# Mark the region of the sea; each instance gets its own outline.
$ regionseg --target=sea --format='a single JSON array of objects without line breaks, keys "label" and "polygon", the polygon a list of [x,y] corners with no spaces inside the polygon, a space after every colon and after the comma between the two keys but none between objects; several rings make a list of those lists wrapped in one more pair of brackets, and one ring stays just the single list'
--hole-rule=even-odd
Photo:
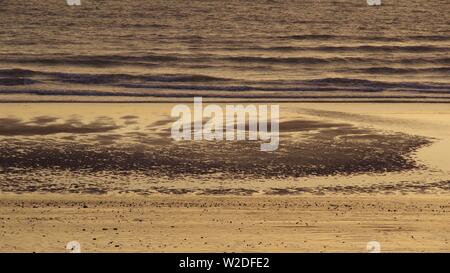
[{"label": "sea", "polygon": [[207,98],[311,99],[336,98],[371,98],[424,100],[431,98],[444,101],[450,99],[450,0],[384,0],[382,6],[370,6],[363,0],[148,0],[81,0],[81,6],[69,6],[65,0],[1,0],[0,5],[0,101],[97,101],[174,99],[201,96]]}]

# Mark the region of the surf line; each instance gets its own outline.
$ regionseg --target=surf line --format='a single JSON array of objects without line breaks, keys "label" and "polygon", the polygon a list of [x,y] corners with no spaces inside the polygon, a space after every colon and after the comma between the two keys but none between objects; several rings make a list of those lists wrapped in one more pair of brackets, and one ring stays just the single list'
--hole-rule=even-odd
[{"label": "surf line", "polygon": [[187,104],[178,104],[173,107],[171,113],[171,118],[178,118],[173,123],[171,129],[171,136],[175,141],[190,140],[199,141],[203,140],[212,141],[241,141],[239,140],[261,141],[260,150],[262,151],[269,152],[277,150],[279,145],[279,105],[265,105],[261,104],[257,105],[249,104],[244,106],[240,104],[236,105],[225,104],[225,107],[215,104],[203,105],[202,97],[194,97],[193,110]]}]

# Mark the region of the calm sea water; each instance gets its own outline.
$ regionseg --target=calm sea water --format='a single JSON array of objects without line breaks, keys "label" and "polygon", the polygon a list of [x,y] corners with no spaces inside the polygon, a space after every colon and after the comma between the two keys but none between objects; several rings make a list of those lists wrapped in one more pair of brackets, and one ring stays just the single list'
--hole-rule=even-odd
[{"label": "calm sea water", "polygon": [[0,92],[2,96],[22,94],[26,97],[50,95],[64,99],[66,95],[85,96],[98,96],[173,97],[199,95],[217,97],[300,97],[309,95],[320,96],[446,96],[450,93],[450,0],[385,0],[382,7],[369,7],[364,0],[228,0],[152,0],[82,0],[82,6],[68,6],[64,0],[1,0],[0,7]]}]

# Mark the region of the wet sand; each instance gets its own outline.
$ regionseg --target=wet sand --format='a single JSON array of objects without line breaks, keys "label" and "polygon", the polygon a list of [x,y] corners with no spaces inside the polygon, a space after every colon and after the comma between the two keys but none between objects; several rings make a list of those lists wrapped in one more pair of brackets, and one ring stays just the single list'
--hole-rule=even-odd
[{"label": "wet sand", "polygon": [[[418,106],[411,104],[362,105],[349,103],[344,106],[332,104],[282,104],[280,114],[280,144],[278,150],[269,153],[260,151],[260,143],[256,141],[187,141],[175,142],[170,138],[170,109],[176,104],[3,104],[0,114],[0,185],[2,192],[21,193],[37,192],[52,193],[103,194],[107,193],[172,194],[188,193],[205,195],[230,194],[236,195],[265,194],[287,194],[309,192],[322,194],[327,192],[336,193],[342,192],[377,193],[391,191],[415,193],[425,191],[441,192],[447,190],[449,177],[447,173],[438,174],[427,169],[424,163],[415,159],[416,152],[433,145],[439,135],[419,131],[425,127],[420,123],[410,130],[391,128],[391,124],[407,124],[411,121],[398,120],[393,117],[381,118],[374,115],[402,112],[409,115],[415,112]],[[427,104],[425,116],[439,108],[443,109],[435,117],[446,119],[450,112],[448,105]],[[448,122],[442,126],[438,124],[430,129],[440,128],[444,131],[449,127]],[[352,113],[353,109],[359,108],[370,114]],[[359,183],[348,183],[351,178]]]},{"label": "wet sand", "polygon": [[450,212],[449,195],[389,195],[311,196],[307,195],[291,197],[282,196],[220,197],[191,196],[187,195],[142,197],[138,196],[94,196],[34,194],[17,195],[13,194],[2,194],[0,200],[0,252],[65,252],[65,243],[74,240],[80,242],[82,251],[89,252],[285,252],[366,252],[367,242],[374,240],[379,241],[383,252],[450,252]]},{"label": "wet sand", "polygon": [[172,104],[3,104],[0,113],[0,252],[64,252],[66,242],[74,240],[81,242],[83,251],[92,252],[126,251],[131,252],[322,252],[365,252],[367,242],[374,240],[381,242],[383,252],[449,252],[450,222],[450,171],[445,163],[450,149],[450,104],[294,104],[282,104],[280,120],[280,148],[274,153],[260,152],[258,142],[188,142],[174,143],[169,139],[168,130],[171,123],[168,117]]}]

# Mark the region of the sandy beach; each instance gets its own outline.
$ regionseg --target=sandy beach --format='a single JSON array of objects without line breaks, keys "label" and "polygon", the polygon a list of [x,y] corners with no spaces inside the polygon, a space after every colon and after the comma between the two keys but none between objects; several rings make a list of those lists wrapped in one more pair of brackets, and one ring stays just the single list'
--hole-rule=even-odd
[{"label": "sandy beach", "polygon": [[282,196],[222,197],[188,196],[95,196],[32,194],[17,195],[13,194],[2,194],[0,200],[0,232],[0,252],[65,252],[66,243],[73,240],[80,242],[82,251],[87,252],[366,252],[367,243],[374,240],[380,242],[382,252],[448,252],[450,248],[450,212],[449,195],[383,195],[315,196],[307,195],[291,197]]},{"label": "sandy beach", "polygon": [[449,104],[357,104],[292,103],[281,105],[279,149],[272,153],[260,152],[258,142],[172,142],[168,133],[171,122],[167,115],[173,104],[32,104],[3,104],[0,116],[0,164],[0,252],[66,252],[65,243],[78,240],[84,252],[367,252],[366,246],[369,241],[379,241],[383,252],[448,252],[450,235],[449,171],[446,159],[450,146]]}]

